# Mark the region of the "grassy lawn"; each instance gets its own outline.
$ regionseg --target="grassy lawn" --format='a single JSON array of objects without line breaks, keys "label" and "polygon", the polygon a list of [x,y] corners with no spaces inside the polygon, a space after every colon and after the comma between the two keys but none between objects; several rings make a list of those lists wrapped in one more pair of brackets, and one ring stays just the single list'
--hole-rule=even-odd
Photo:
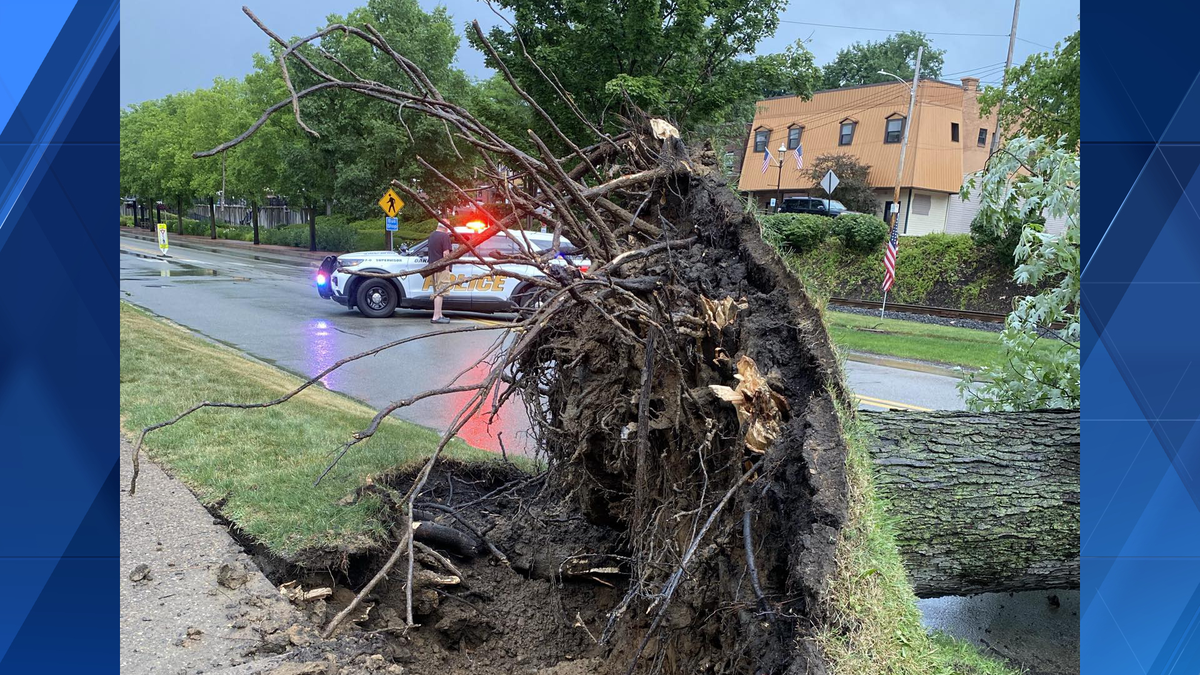
[{"label": "grassy lawn", "polygon": [[[201,410],[172,426],[153,432],[147,437],[145,451],[188,485],[206,505],[214,505],[237,526],[287,559],[309,547],[337,547],[350,551],[364,549],[382,537],[378,499],[368,498],[348,507],[336,503],[369,477],[428,456],[440,438],[434,431],[388,418],[372,439],[351,449],[338,466],[316,489],[312,485],[341,443],[366,426],[375,411],[342,395],[315,386],[281,406],[255,410]],[[122,432],[134,440],[142,427],[167,420],[199,401],[261,402],[273,399],[302,383],[298,377],[248,359],[233,351],[196,338],[180,327],[155,318],[126,303],[120,303],[121,341],[120,409]],[[495,455],[454,440],[444,456],[467,460],[499,461]]]},{"label": "grassy lawn", "polygon": [[[1004,353],[998,333],[971,329],[873,317],[834,311],[825,311],[825,317],[830,336],[837,346],[846,350],[974,368],[978,368],[998,362]],[[1043,345],[1048,350],[1054,347],[1048,342]]]},{"label": "grassy lawn", "polygon": [[870,458],[867,449],[874,432],[869,425],[843,412],[842,419],[848,448],[849,518],[840,535],[837,556],[839,564],[829,588],[830,621],[816,636],[831,665],[831,672],[848,675],[1017,675],[1016,671],[981,653],[972,645],[940,633],[929,635],[920,623],[921,616],[896,545],[894,531],[883,504],[874,493]]}]

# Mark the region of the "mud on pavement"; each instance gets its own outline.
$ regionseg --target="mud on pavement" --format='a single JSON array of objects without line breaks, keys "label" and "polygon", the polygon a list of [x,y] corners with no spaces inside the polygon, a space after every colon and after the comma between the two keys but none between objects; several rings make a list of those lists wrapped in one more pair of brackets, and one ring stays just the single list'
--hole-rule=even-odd
[{"label": "mud on pavement", "polygon": [[196,499],[186,487],[152,462],[144,462],[136,500],[125,495],[131,471],[129,444],[121,438],[121,530],[120,536],[121,672],[130,675],[197,673],[323,673],[388,672],[384,657],[371,658],[387,647],[378,636],[345,636],[333,641],[319,641],[317,629],[306,616],[294,609],[223,526]]}]

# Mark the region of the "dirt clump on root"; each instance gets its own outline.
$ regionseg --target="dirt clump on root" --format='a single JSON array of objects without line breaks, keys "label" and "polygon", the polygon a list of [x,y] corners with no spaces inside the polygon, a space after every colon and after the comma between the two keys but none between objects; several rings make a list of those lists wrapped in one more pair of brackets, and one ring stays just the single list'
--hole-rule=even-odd
[{"label": "dirt clump on root", "polygon": [[[628,263],[613,274],[631,281],[612,290],[606,306],[583,302],[557,314],[514,371],[550,469],[542,475],[462,476],[463,466],[440,464],[414,506],[415,539],[439,551],[458,573],[418,553],[412,598],[416,627],[405,627],[406,575],[398,568],[367,599],[372,608],[355,629],[385,634],[394,647],[389,656],[410,672],[583,673],[822,673],[826,665],[812,637],[824,620],[821,609],[846,508],[845,448],[836,411],[846,398],[820,315],[723,183],[699,173],[670,184],[655,214],[674,228],[670,236],[681,243],[664,254]],[[412,485],[413,475],[400,475],[379,489],[400,496]],[[396,522],[403,522],[401,502],[393,500]],[[361,587],[366,578],[351,578],[350,587]]]}]

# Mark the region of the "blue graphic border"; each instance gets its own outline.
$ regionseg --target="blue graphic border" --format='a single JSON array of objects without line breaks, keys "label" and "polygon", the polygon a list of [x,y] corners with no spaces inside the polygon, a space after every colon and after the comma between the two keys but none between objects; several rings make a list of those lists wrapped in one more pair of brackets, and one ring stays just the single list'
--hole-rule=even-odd
[{"label": "blue graphic border", "polygon": [[119,561],[117,440],[119,331],[116,312],[118,244],[110,206],[118,195],[119,3],[115,0],[44,0],[23,5],[5,3],[0,21],[9,24],[0,67],[0,265],[6,276],[0,309],[0,446],[5,454],[0,506],[5,514],[4,537],[0,538],[0,576],[7,580],[4,608],[0,613],[0,673],[117,672],[119,664],[118,595]]},{"label": "blue graphic border", "polygon": [[1200,21],[1200,5],[1180,3],[1134,8],[1123,2],[1088,2],[1082,14],[1082,94],[1084,175],[1090,183],[1083,202],[1083,395],[1081,670],[1085,673],[1194,673],[1200,671],[1200,470],[1200,301],[1200,85],[1200,53],[1195,48],[1195,27]]}]

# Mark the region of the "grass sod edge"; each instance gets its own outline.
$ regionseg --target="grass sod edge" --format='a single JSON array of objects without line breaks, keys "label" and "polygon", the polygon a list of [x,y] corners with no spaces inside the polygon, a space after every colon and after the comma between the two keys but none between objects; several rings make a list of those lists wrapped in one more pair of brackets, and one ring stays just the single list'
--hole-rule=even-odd
[{"label": "grass sod edge", "polygon": [[874,429],[851,411],[838,409],[848,449],[849,517],[839,536],[837,552],[838,570],[833,574],[827,598],[827,621],[816,636],[830,666],[830,672],[839,675],[1017,675],[1021,672],[991,656],[983,654],[974,645],[941,633],[928,634],[920,622],[921,616],[896,545],[893,526],[886,512],[887,506],[875,493],[867,444],[873,439]]},{"label": "grass sod edge", "polygon": [[[414,466],[428,456],[440,438],[436,431],[389,417],[372,439],[353,448],[318,488],[311,484],[343,442],[366,425],[376,411],[350,398],[315,385],[283,405],[257,410],[205,409],[147,436],[143,451],[187,485],[202,503],[232,521],[241,534],[265,546],[273,554],[287,561],[298,561],[317,551],[337,550],[347,554],[363,553],[387,545],[378,500],[370,496],[346,507],[337,503],[370,477],[374,479]],[[165,420],[201,400],[251,402],[270,400],[304,382],[301,378],[195,336],[189,331],[124,302],[120,306],[121,334],[121,382],[120,417],[123,434],[134,439],[143,427]],[[473,463],[500,462],[494,454],[471,447],[455,438],[443,453],[446,459]]]},{"label": "grass sod edge", "polygon": [[[886,318],[882,320],[876,317],[826,310],[824,314],[831,337],[838,347],[853,351],[937,363],[974,370],[1003,363],[1007,352],[1002,342],[1000,333],[960,327],[947,326]],[[1067,346],[1048,338],[1041,339],[1035,348],[1047,354]]]}]

